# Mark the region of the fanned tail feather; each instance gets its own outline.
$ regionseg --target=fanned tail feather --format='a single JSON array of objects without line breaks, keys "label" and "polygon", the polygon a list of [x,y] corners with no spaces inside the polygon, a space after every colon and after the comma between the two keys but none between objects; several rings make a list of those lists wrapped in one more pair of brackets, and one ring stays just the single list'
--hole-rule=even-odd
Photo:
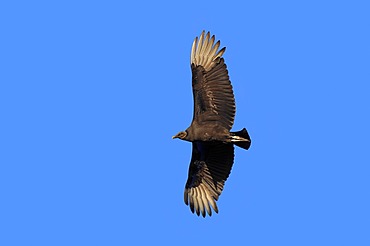
[{"label": "fanned tail feather", "polygon": [[251,144],[251,140],[249,135],[245,127],[241,131],[235,132],[231,132],[231,141],[236,145],[241,148],[248,150]]}]

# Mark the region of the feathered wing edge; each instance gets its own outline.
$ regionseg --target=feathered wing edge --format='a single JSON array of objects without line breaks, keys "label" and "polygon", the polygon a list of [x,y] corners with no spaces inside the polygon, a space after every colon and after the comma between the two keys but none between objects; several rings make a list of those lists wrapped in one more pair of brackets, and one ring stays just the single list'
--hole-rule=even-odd
[{"label": "feathered wing edge", "polygon": [[218,50],[220,46],[220,41],[218,40],[215,44],[215,35],[210,36],[210,32],[207,32],[206,36],[203,35],[205,35],[205,31],[203,31],[200,36],[199,39],[196,37],[193,42],[191,52],[191,64],[197,65],[201,65],[206,71],[208,71],[213,67],[214,67],[218,58],[222,57],[226,49],[226,47],[221,48],[223,49]]},{"label": "feathered wing edge", "polygon": [[184,192],[184,200],[185,204],[190,206],[191,211],[199,216],[201,213],[204,218],[207,212],[210,217],[212,214],[212,209],[218,214],[218,208],[216,203],[223,190],[225,182],[230,174],[234,159],[234,149],[233,144],[220,142],[214,143],[204,143],[203,141],[202,146],[196,146],[200,143],[193,143],[193,148],[192,159],[189,168],[188,180],[187,181]]},{"label": "feathered wing edge", "polygon": [[210,31],[205,36],[205,31],[203,31],[200,36],[195,38],[192,46],[191,55],[192,81],[194,100],[194,108],[193,121],[196,120],[204,122],[204,119],[199,115],[203,114],[208,121],[219,121],[226,129],[230,131],[234,122],[235,112],[236,111],[235,102],[232,86],[228,74],[227,67],[222,56],[225,51],[225,47],[220,50],[218,50],[220,46],[220,41],[215,42],[215,36],[210,37]]}]

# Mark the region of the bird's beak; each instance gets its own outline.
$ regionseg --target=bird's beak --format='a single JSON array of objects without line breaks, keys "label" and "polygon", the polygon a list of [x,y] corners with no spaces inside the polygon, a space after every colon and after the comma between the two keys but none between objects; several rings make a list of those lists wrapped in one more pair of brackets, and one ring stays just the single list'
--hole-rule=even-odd
[{"label": "bird's beak", "polygon": [[173,139],[177,138],[177,136],[172,136],[172,140]]}]

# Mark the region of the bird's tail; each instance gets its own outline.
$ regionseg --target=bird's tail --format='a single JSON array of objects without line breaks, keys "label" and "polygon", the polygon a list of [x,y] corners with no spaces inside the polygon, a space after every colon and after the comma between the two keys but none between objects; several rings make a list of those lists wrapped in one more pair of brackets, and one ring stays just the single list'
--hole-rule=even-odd
[{"label": "bird's tail", "polygon": [[251,144],[251,140],[249,135],[245,127],[241,131],[235,132],[231,132],[231,141],[236,145],[241,148],[248,150]]}]

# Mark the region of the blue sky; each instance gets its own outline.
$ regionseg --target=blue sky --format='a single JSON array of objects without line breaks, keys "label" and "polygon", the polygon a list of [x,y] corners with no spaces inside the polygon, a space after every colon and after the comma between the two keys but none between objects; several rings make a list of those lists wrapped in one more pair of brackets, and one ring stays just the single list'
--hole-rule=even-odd
[{"label": "blue sky", "polygon": [[[369,3],[365,1],[241,1],[237,2],[193,1],[176,2],[72,1],[14,1],[0,4],[1,41],[0,56],[0,108],[1,112],[0,207],[1,245],[187,245],[192,244],[229,245],[370,245],[369,119],[370,71]],[[191,152],[190,143],[170,139],[172,135],[187,128],[192,118],[191,74],[189,60],[192,41],[203,30],[211,31],[227,49],[224,55],[234,89],[237,107],[234,131],[246,127],[253,141],[250,151],[236,150],[235,164],[218,203],[220,213],[205,219],[193,215],[183,202],[183,193]]]}]

